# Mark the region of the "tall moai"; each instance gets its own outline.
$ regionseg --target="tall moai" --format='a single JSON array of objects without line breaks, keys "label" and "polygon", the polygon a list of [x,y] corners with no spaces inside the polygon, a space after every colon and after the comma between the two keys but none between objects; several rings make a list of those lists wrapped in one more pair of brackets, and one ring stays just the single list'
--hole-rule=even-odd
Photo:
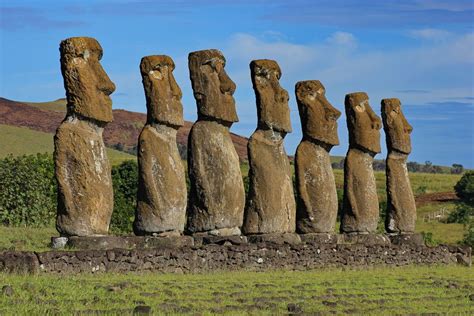
[{"label": "tall moai", "polygon": [[334,232],[338,210],[338,203],[336,186],[329,153],[332,147],[339,144],[337,129],[337,119],[341,116],[341,112],[334,108],[325,97],[325,87],[317,80],[299,81],[295,87],[295,91],[303,133],[303,138],[296,151],[295,160],[295,168],[297,199],[297,208],[296,221],[297,231],[301,233],[329,233]]},{"label": "tall moai", "polygon": [[133,226],[135,234],[139,235],[160,234],[174,234],[178,235],[183,232],[186,218],[187,192],[185,172],[178,149],[176,138],[178,129],[184,125],[183,114],[183,107],[181,103],[182,93],[174,78],[173,73],[175,66],[173,61],[170,57],[163,55],[143,57],[140,64],[140,70],[146,98],[147,110],[147,122],[141,132],[138,142],[138,160],[139,172],[136,217]]},{"label": "tall moai", "polygon": [[249,171],[249,189],[245,211],[243,231],[247,234],[280,233],[290,233],[295,231],[295,224],[296,208],[292,182],[292,175],[289,161],[284,148],[283,140],[287,133],[291,132],[290,114],[288,104],[289,97],[287,91],[282,88],[279,83],[281,72],[279,65],[274,60],[254,60],[250,64],[252,82],[256,97],[258,120],[258,127],[249,140],[248,145]]},{"label": "tall moai", "polygon": [[112,102],[109,96],[115,90],[115,86],[111,81],[100,64],[103,51],[100,45],[95,39],[86,37],[74,37],[62,41],[60,45],[60,54],[61,68],[67,100],[67,115],[57,130],[54,138],[55,152],[54,150],[55,174],[58,184],[58,200],[56,228],[62,236],[79,236],[102,235],[107,234],[113,209],[113,190],[111,176],[111,170],[102,136],[105,125],[112,121]]},{"label": "tall moai", "polygon": [[238,121],[233,94],[236,88],[235,83],[230,79],[225,71],[225,58],[219,50],[209,49],[190,53],[188,58],[191,83],[198,110],[198,119],[190,131],[188,143],[188,169],[191,186],[187,214],[187,230],[191,233],[204,233],[224,236],[241,235],[240,227],[242,226],[245,201],[245,192],[240,167],[239,158],[232,142],[229,131],[232,124]]},{"label": "tall moai", "polygon": [[376,187],[376,183],[372,165],[375,155],[381,152],[380,143],[380,136],[381,120],[374,112],[369,104],[367,94],[363,92],[357,92],[355,93],[347,94],[345,98],[345,109],[347,121],[347,126],[349,134],[349,149],[345,159],[344,172],[344,184],[343,213],[341,225],[341,231],[345,233],[372,233],[376,231],[379,218],[379,205]]},{"label": "tall moai", "polygon": [[392,98],[381,100],[381,110],[384,129],[386,136],[386,141],[388,152],[386,163],[386,181],[387,203],[386,222],[385,224],[387,233],[413,233],[415,230],[416,212],[416,206],[414,196],[411,187],[406,162],[411,150],[411,144],[410,135],[412,131],[412,127],[407,121],[402,111],[399,99]]}]

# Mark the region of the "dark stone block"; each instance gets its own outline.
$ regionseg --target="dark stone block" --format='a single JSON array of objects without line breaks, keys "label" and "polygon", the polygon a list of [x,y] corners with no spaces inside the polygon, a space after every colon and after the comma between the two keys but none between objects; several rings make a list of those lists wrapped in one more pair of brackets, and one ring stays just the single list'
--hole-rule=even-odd
[{"label": "dark stone block", "polygon": [[176,248],[194,245],[193,238],[189,236],[168,236],[164,237],[158,236],[91,236],[85,237],[73,236],[68,238],[67,246],[76,249],[81,249],[85,250],[87,249],[102,250],[119,248],[117,249],[137,249],[160,248]]},{"label": "dark stone block", "polygon": [[379,234],[366,234],[352,233],[347,234],[343,234],[337,235],[338,240],[338,244],[360,244],[369,246],[370,245],[389,245],[391,244],[390,240],[387,236]]},{"label": "dark stone block", "polygon": [[264,234],[248,235],[247,238],[250,244],[251,243],[270,243],[280,245],[288,244],[293,245],[299,244],[301,243],[301,239],[299,235],[298,234],[290,233],[274,233],[270,234]]},{"label": "dark stone block", "polygon": [[338,238],[336,234],[324,233],[309,233],[307,234],[303,234],[299,235],[303,243],[314,244],[316,245],[321,244],[337,244],[337,242]]},{"label": "dark stone block", "polygon": [[31,252],[22,252],[9,251],[0,253],[0,272],[23,274],[35,274],[39,272],[40,268],[39,261],[35,253]]},{"label": "dark stone block", "polygon": [[402,234],[388,235],[389,238],[392,244],[397,245],[402,245],[421,246],[425,246],[424,240],[422,234],[416,233],[412,233],[414,234]]}]

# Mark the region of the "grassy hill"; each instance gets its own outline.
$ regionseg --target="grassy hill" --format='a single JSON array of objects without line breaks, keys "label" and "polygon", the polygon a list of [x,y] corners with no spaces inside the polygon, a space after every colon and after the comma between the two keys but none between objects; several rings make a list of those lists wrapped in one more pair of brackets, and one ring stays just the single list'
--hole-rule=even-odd
[{"label": "grassy hill", "polygon": [[[26,155],[40,153],[53,153],[54,148],[53,143],[53,135],[54,134],[36,131],[26,128],[4,125],[0,125],[0,134],[2,137],[0,148],[0,158],[4,157],[10,154],[15,156],[22,155]],[[107,148],[107,153],[112,165],[119,164],[125,160],[136,159],[136,157],[113,149]]]}]

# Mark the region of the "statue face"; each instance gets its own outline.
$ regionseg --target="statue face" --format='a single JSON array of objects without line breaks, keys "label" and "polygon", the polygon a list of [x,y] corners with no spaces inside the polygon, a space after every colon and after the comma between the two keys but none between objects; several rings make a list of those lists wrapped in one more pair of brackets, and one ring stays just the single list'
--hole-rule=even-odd
[{"label": "statue face", "polygon": [[380,136],[381,120],[373,111],[369,104],[367,94],[363,92],[359,92],[346,95],[345,102],[345,107],[347,119],[347,124],[349,132],[349,138],[350,146],[369,151],[375,154],[381,152],[380,141]]},{"label": "statue face", "polygon": [[115,85],[111,81],[105,72],[100,63],[102,56],[102,49],[99,43],[93,38],[82,37],[68,38],[60,43],[61,60],[61,68],[65,86],[68,104],[68,114],[73,113],[99,121],[106,122],[112,121],[112,102],[109,96],[115,89]]},{"label": "statue face", "polygon": [[401,109],[401,104],[399,99],[394,98],[390,99],[383,99],[381,102],[381,109],[384,128],[386,135],[387,146],[389,151],[395,150],[408,155],[411,151],[411,142],[410,135],[413,129],[411,125],[407,121]]},{"label": "statue face", "polygon": [[195,52],[189,53],[189,66],[190,74],[194,96],[196,100],[198,108],[198,113],[200,117],[208,117],[224,121],[230,124],[234,122],[238,122],[238,118],[235,106],[235,101],[233,97],[236,87],[235,83],[231,80],[225,71],[225,59],[221,52],[217,50],[204,50]]},{"label": "statue face", "polygon": [[175,67],[173,60],[170,57],[163,55],[157,56],[149,56],[142,58],[140,66],[141,74],[147,102],[148,118],[148,123],[157,122],[178,127],[184,125],[183,114],[183,107],[181,101],[182,94],[181,90],[177,84],[173,75],[173,71]]},{"label": "statue face", "polygon": [[339,144],[337,129],[337,119],[341,116],[341,112],[334,108],[325,97],[325,89],[321,82],[316,80],[298,82],[295,87],[295,90],[300,117],[304,136],[320,141],[333,146]]},{"label": "statue face", "polygon": [[287,133],[291,132],[290,114],[288,104],[289,97],[287,91],[280,86],[279,81],[281,74],[280,66],[273,60],[253,60],[250,65],[253,87],[255,92],[257,101],[258,123],[260,128],[272,129],[280,132]]}]

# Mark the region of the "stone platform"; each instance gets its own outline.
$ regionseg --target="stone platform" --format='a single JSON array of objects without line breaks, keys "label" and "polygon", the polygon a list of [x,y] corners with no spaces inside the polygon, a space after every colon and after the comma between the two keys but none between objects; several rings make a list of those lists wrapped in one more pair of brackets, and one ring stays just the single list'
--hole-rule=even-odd
[{"label": "stone platform", "polygon": [[169,273],[196,273],[225,270],[263,271],[272,269],[303,270],[332,267],[349,267],[382,265],[395,266],[414,264],[461,264],[471,266],[471,247],[442,245],[435,247],[426,247],[420,235],[347,235],[325,234],[269,234],[265,235],[233,236],[179,236],[157,237],[151,236],[143,237],[131,236],[119,237],[115,236],[73,237],[66,239],[53,238],[53,243],[60,244],[65,242],[65,249],[45,252],[22,252],[10,251],[0,252],[0,271],[11,273],[84,273],[146,271]]}]

